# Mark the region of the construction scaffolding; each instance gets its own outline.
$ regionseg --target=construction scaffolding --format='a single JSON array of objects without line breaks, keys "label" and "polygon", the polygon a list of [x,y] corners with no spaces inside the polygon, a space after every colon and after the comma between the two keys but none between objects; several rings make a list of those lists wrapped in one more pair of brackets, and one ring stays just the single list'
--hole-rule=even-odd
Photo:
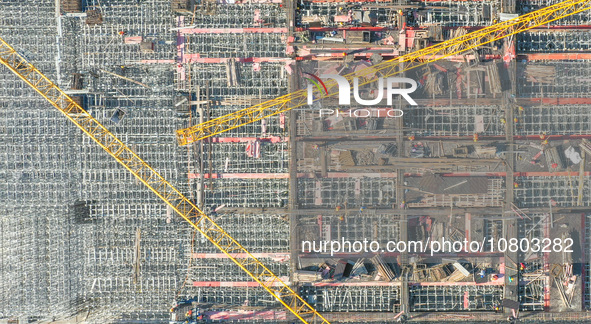
[{"label": "construction scaffolding", "polygon": [[[516,200],[520,207],[540,207],[549,208],[549,206],[561,206],[565,207],[572,206],[578,206],[577,202],[579,183],[579,177],[574,175],[569,176],[551,177],[521,177],[515,178],[520,187],[515,189]],[[589,177],[584,178],[582,206],[589,206]]]},{"label": "construction scaffolding", "polygon": [[298,187],[299,203],[301,208],[320,206],[333,208],[344,205],[346,202],[351,207],[388,207],[395,203],[395,198],[396,190],[395,179],[389,179],[381,178],[362,181],[362,178],[341,178],[311,179],[302,178],[298,180]]},{"label": "construction scaffolding", "polygon": [[320,311],[329,312],[398,312],[400,308],[400,288],[395,286],[381,287],[373,287],[369,286],[365,287],[345,286],[328,287],[302,286],[300,289],[300,294]]},{"label": "construction scaffolding", "polygon": [[493,135],[497,136],[504,135],[505,131],[501,119],[504,115],[503,111],[497,106],[471,106],[467,107],[459,106],[451,107],[439,107],[427,108],[419,107],[411,109],[404,113],[405,124],[412,129],[414,134],[425,136],[470,136],[476,133],[484,135]]},{"label": "construction scaffolding", "polygon": [[[360,256],[345,251],[334,254],[303,251],[301,241],[374,240],[383,245],[391,241],[452,239],[547,238],[553,231],[578,228],[578,213],[584,215],[584,255],[579,275],[583,306],[577,312],[591,307],[589,252],[591,229],[588,155],[591,124],[589,115],[591,84],[590,12],[584,11],[513,36],[481,46],[467,39],[460,49],[443,61],[430,51],[398,65],[406,70],[418,61],[428,64],[399,74],[417,81],[416,106],[407,106],[402,99],[380,107],[367,118],[320,116],[319,109],[351,113],[368,107],[355,104],[345,107],[313,90],[319,100],[307,106],[301,91],[301,106],[224,132],[180,147],[174,131],[237,112],[309,86],[305,74],[353,73],[377,67],[384,76],[398,71],[381,63],[473,31],[485,32],[486,27],[561,1],[557,0],[479,1],[299,1],[190,1],[146,0],[28,1],[4,0],[0,6],[0,33],[25,60],[35,65],[183,194],[318,311],[325,312],[332,322],[393,321],[404,312],[422,312],[421,319],[439,321],[449,312],[462,320],[482,318],[466,312],[481,311],[485,320],[505,320],[508,314],[494,314],[504,298],[520,302],[519,310],[531,312],[532,321],[558,317],[552,313],[535,314],[556,306],[549,296],[566,290],[551,278],[547,253],[490,253],[487,239],[483,252],[475,256],[466,252],[432,258],[423,253],[391,252]],[[175,213],[63,118],[24,83],[0,69],[0,320],[25,322],[59,320],[78,315],[89,323],[171,321],[170,306],[182,300],[203,309],[208,321],[291,322],[281,303],[200,234],[178,220]],[[402,119],[376,116],[393,108],[404,110]],[[465,256],[472,268],[454,263]],[[363,85],[363,97],[376,95]],[[556,313],[567,319],[579,315]]]},{"label": "construction scaffolding", "polygon": [[412,311],[490,311],[500,304],[503,294],[503,290],[502,286],[489,285],[483,286],[417,286],[415,285],[410,287],[409,293],[410,295],[410,303]]}]

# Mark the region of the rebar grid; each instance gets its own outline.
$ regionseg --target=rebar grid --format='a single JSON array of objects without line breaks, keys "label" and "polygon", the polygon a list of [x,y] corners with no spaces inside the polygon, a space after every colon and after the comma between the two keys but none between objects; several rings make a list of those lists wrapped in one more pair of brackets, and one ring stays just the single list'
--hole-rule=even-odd
[{"label": "rebar grid", "polygon": [[520,303],[520,311],[543,311],[545,303],[545,280],[536,280],[536,281],[523,285],[519,285],[518,299]]},{"label": "rebar grid", "polygon": [[[171,214],[103,152],[91,145],[55,111],[3,70],[0,74],[0,179],[0,200],[5,208],[0,219],[1,269],[15,269],[1,272],[0,295],[0,317],[34,320],[67,316],[92,308],[88,321],[104,323],[119,318],[136,319],[165,319],[171,301],[180,286],[189,257],[190,234],[185,226],[166,218]],[[173,47],[165,50],[167,43],[174,44],[174,33],[169,31],[173,21],[168,1],[154,1],[140,6],[134,1],[96,1],[94,9],[101,10],[105,18],[103,25],[87,26],[83,19],[61,16],[63,36],[55,38],[58,34],[53,0],[31,3],[4,3],[0,19],[0,34],[12,42],[20,53],[67,89],[70,84],[70,73],[82,70],[84,103],[89,112],[115,132],[171,180],[181,179],[179,187],[186,182],[186,171],[181,154],[185,149],[177,150],[172,132],[180,126],[172,102],[172,68],[160,66],[125,66],[132,61],[154,58],[173,58]],[[124,44],[124,38],[136,32],[157,43],[155,54],[140,54],[138,44]],[[127,115],[117,123],[109,121],[117,108]],[[133,266],[136,251],[141,270],[134,279]],[[104,72],[108,71],[141,82],[145,87]],[[138,251],[134,250],[136,229],[142,233]],[[163,26],[154,21],[161,18],[171,22]],[[116,35],[122,29],[127,35]],[[160,56],[158,48],[167,53]],[[18,244],[8,243],[18,238]]]},{"label": "rebar grid", "polygon": [[[441,1],[429,2],[429,6],[437,7],[428,11],[424,17],[419,16],[418,21],[419,25],[429,25],[454,26],[487,26],[493,23],[492,17],[494,12],[500,10],[501,2],[496,0],[490,1],[465,1],[459,2]],[[488,18],[485,14],[485,9],[488,13]]]},{"label": "rebar grid", "polygon": [[405,126],[410,127],[414,134],[419,134],[423,136],[472,136],[476,131],[477,125],[476,118],[481,117],[484,125],[483,131],[478,133],[484,135],[505,135],[505,127],[501,121],[505,113],[497,106],[455,106],[451,107],[423,108],[415,107],[406,110],[403,117]]},{"label": "rebar grid", "polygon": [[238,34],[224,33],[218,34],[189,34],[185,35],[187,41],[186,48],[186,52],[193,54],[199,53],[201,57],[224,58],[248,58],[252,57],[281,58],[286,57],[284,39],[286,38],[285,34],[279,33],[240,33]]},{"label": "rebar grid", "polygon": [[[240,5],[225,5],[217,6],[214,14],[205,14],[200,10],[196,10],[194,21],[191,16],[185,18],[185,25],[190,26],[194,26],[197,28],[252,28],[261,27],[261,23],[264,23],[266,27],[282,27],[287,25],[287,20],[286,11],[281,9],[281,7],[273,5],[248,3]],[[257,21],[254,19],[258,12],[258,19],[265,21],[263,22]]]},{"label": "rebar grid", "polygon": [[591,133],[591,116],[588,115],[588,112],[591,107],[587,105],[569,105],[549,106],[535,106],[527,108],[517,127],[517,133],[520,135],[537,135],[541,134],[554,135],[582,135]]},{"label": "rebar grid", "polygon": [[[520,12],[528,12],[542,8],[551,5],[555,4],[560,2],[562,0],[517,0],[516,3],[516,9]],[[550,25],[588,25],[591,21],[591,14],[588,12],[583,12],[550,23]]]},{"label": "rebar grid", "polygon": [[299,293],[319,311],[332,312],[398,312],[400,307],[400,288],[395,286],[362,287],[348,286],[325,287],[307,286],[301,286]]},{"label": "rebar grid", "polygon": [[[239,102],[243,100],[256,100],[274,97],[285,94],[287,89],[287,74],[284,69],[284,64],[278,63],[264,62],[260,63],[260,70],[255,72],[253,63],[242,63],[236,62],[236,68],[238,71],[239,77],[238,86],[228,86],[228,81],[225,65],[216,63],[206,64],[192,64],[191,79],[194,89],[200,86],[203,95],[205,93],[206,85],[209,83],[210,99],[217,100],[226,105],[232,105],[232,101],[239,101],[235,106],[240,106]],[[217,111],[213,111],[216,117],[218,116]],[[233,110],[239,107],[232,107]]]},{"label": "rebar grid", "polygon": [[[546,62],[531,62],[527,64],[517,64],[517,83],[518,95],[522,97],[545,98],[543,97],[560,98],[572,98],[585,97],[591,90],[591,81],[588,77],[591,72],[591,64],[587,61],[565,61],[555,62],[550,61]],[[550,72],[549,77],[554,80],[550,83],[546,82],[541,82],[527,75],[527,68],[537,68]]]},{"label": "rebar grid", "polygon": [[[289,224],[285,215],[262,214],[253,215],[239,214],[225,214],[218,219],[219,225],[229,229],[229,233],[244,246],[254,253],[276,253],[289,251]],[[216,249],[205,242],[201,238],[197,238],[195,242],[195,251],[202,253],[219,253]]]},{"label": "rebar grid", "polygon": [[208,181],[209,188],[205,192],[206,200],[213,208],[223,204],[229,207],[244,207],[248,208],[253,207],[283,207],[287,206],[288,192],[288,182],[284,179],[215,179],[210,186]]},{"label": "rebar grid", "polygon": [[[238,268],[228,259],[195,259],[191,266],[188,280],[198,282],[202,281],[209,282],[215,281],[226,282],[244,282],[246,281],[253,282],[253,280],[247,280],[242,271]],[[269,264],[271,269],[276,275],[288,278],[289,276],[289,264],[284,262],[285,263],[274,262],[270,259],[264,259],[260,259]]]},{"label": "rebar grid", "polygon": [[[173,30],[176,21],[170,11],[170,1],[162,0],[150,1],[149,5],[138,5],[137,1],[128,0],[120,1],[91,0],[87,2],[86,8],[101,11],[104,23],[90,26],[81,20],[75,20],[71,23],[78,24],[78,29],[82,31],[77,39],[77,44],[81,59],[81,69],[85,70],[139,63],[143,60],[173,60],[176,52],[175,32]],[[138,44],[125,44],[124,37],[142,36],[144,41],[154,42],[154,52],[141,52]]]},{"label": "rebar grid", "polygon": [[412,285],[409,289],[411,311],[482,311],[486,310],[491,311],[500,304],[503,294],[503,287],[491,285],[481,286],[420,286]]},{"label": "rebar grid", "polygon": [[[580,31],[572,30],[571,31],[529,32],[522,33],[518,35],[517,50],[521,52],[529,53],[534,52],[552,53],[573,52],[587,52],[591,50],[591,37],[587,31],[579,30]],[[588,21],[591,22],[591,17]]]},{"label": "rebar grid", "polygon": [[321,217],[309,217],[307,218],[303,215],[299,215],[300,220],[298,237],[298,241],[335,240],[344,239],[350,241],[356,240],[361,241],[365,239],[372,240],[385,244],[389,241],[397,241],[400,237],[401,227],[397,216],[389,214],[380,214],[379,211],[368,209],[360,214],[357,208],[349,211],[345,208],[340,208],[341,215],[324,215]]},{"label": "rebar grid", "polygon": [[[288,173],[288,142],[273,143],[260,142],[260,158],[248,157],[247,150],[248,142],[242,143],[217,143],[211,146],[211,159],[209,158],[209,146],[205,146],[205,154],[208,158],[204,163],[204,168],[208,173],[210,169],[215,173]],[[196,174],[199,170],[190,170]]]},{"label": "rebar grid", "polygon": [[[517,177],[515,181],[519,184],[519,188],[514,188],[515,196],[515,200],[520,207],[541,207],[548,208],[551,204],[557,206],[565,207],[570,206],[577,206],[578,188],[578,176],[558,176],[554,177]],[[590,206],[589,177],[585,177],[585,181],[587,185],[584,186],[583,193],[582,206]]]},{"label": "rebar grid", "polygon": [[242,306],[252,306],[277,307],[278,302],[271,297],[260,287],[252,288],[224,287],[199,287],[192,290],[190,294],[180,295],[185,298],[194,298],[201,303],[214,304],[213,309],[225,310],[231,307]]},{"label": "rebar grid", "polygon": [[334,208],[338,206],[342,206],[346,203],[351,207],[390,207],[395,203],[396,183],[396,179],[378,178],[332,178],[314,179],[300,178],[298,181],[298,201],[301,208],[320,206]]}]

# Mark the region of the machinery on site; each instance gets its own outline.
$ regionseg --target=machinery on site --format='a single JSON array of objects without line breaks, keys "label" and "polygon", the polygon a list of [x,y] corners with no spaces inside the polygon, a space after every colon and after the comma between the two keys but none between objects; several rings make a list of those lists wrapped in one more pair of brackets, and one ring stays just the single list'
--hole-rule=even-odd
[{"label": "machinery on site", "polygon": [[175,303],[170,310],[170,324],[178,324],[182,323],[193,324],[198,323],[204,320],[204,316],[203,312],[199,307],[198,302],[194,299],[185,299],[177,301]]}]

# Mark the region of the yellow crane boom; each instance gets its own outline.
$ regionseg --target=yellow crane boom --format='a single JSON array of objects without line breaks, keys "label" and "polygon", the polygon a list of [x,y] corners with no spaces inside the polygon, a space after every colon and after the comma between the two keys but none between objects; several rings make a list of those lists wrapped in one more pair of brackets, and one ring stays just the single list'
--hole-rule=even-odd
[{"label": "yellow crane boom", "polygon": [[[425,48],[363,69],[343,76],[350,82],[354,77],[365,77],[365,81],[360,80],[358,84],[363,85],[376,81],[367,77],[374,74],[386,78],[423,65],[454,55],[458,54],[501,39],[551,22],[590,9],[591,5],[591,0],[568,0],[520,16],[516,18],[493,25]],[[307,90],[300,90],[289,94],[225,115],[185,129],[177,130],[177,138],[180,145],[184,145],[198,141],[262,119],[282,113],[294,108],[307,106]],[[335,81],[331,80],[325,83],[327,90],[325,94],[314,88],[313,93],[315,98],[326,98],[338,95],[338,87]]]},{"label": "yellow crane boom", "polygon": [[187,222],[197,230],[266,290],[299,319],[305,323],[329,323],[294,291],[209,217],[204,213],[114,135],[110,132],[56,85],[46,77],[34,66],[21,56],[8,44],[0,37],[0,62],[24,81],[48,101],[109,154],[159,197]]}]

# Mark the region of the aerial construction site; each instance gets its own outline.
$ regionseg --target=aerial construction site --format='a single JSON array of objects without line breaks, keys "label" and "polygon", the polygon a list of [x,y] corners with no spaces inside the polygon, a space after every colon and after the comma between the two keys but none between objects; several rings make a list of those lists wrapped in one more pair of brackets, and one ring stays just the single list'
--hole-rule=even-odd
[{"label": "aerial construction site", "polygon": [[0,323],[382,323],[591,322],[591,63],[591,0],[36,0],[0,0]]}]

